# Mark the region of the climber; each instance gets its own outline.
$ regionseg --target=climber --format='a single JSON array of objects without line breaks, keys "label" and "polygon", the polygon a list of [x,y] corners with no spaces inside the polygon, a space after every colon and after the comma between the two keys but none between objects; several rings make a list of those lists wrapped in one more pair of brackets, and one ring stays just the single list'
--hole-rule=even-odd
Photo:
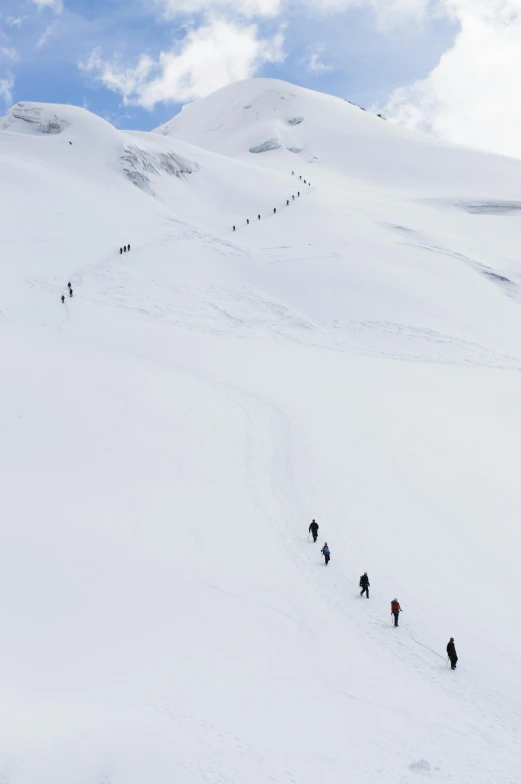
[{"label": "climber", "polygon": [[449,642],[447,645],[447,653],[451,663],[451,669],[455,671],[458,658],[456,651],[454,642],[454,638],[451,637]]},{"label": "climber", "polygon": [[398,628],[398,623],[399,613],[402,612],[400,605],[397,599],[396,598],[392,600],[391,605],[391,613],[394,617],[394,626]]},{"label": "climber", "polygon": [[369,590],[370,584],[367,572],[363,572],[365,573],[360,577],[360,581],[359,584],[361,588],[360,596],[363,596],[364,592],[369,600]]},{"label": "climber", "polygon": [[327,542],[325,542],[323,547],[321,551],[324,556],[325,560],[325,565],[329,565],[328,564],[330,560],[330,551]]},{"label": "climber", "polygon": [[259,213],[258,218],[259,222],[261,218],[261,217]]},{"label": "climber", "polygon": [[62,305],[65,301],[65,297],[62,293],[61,297]]},{"label": "climber", "polygon": [[273,213],[276,214],[276,210],[277,212],[276,208],[273,208]]},{"label": "climber", "polygon": [[318,537],[318,533],[319,525],[317,524],[315,519],[313,519],[309,527],[309,532],[311,532],[313,539],[314,542],[316,542]]}]

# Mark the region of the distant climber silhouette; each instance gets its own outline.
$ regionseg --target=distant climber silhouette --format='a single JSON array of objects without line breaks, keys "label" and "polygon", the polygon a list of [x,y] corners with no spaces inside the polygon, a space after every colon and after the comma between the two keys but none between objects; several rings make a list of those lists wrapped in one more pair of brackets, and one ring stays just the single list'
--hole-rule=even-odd
[{"label": "distant climber silhouette", "polygon": [[318,532],[319,526],[315,519],[312,519],[312,521],[309,527],[308,531],[312,534],[313,540],[315,543],[317,540],[318,536]]},{"label": "distant climber silhouette", "polygon": [[276,208],[273,208],[273,213],[276,214],[276,210],[277,212]]},{"label": "distant climber silhouette", "polygon": [[361,589],[360,595],[362,597],[365,592],[368,600],[369,598],[369,590],[370,584],[367,572],[364,573],[360,578],[359,584]]},{"label": "distant climber silhouette", "polygon": [[391,613],[394,617],[394,626],[398,628],[398,620],[400,612],[402,612],[401,607],[397,599],[396,598],[392,600],[391,605]]},{"label": "distant climber silhouette", "polygon": [[62,303],[66,302],[65,301],[65,297],[62,293],[61,298]]},{"label": "distant climber silhouette", "polygon": [[451,637],[449,642],[447,645],[447,654],[450,660],[451,664],[451,670],[455,670],[457,665],[458,657],[456,652],[454,638]]},{"label": "distant climber silhouette", "polygon": [[323,547],[321,551],[324,556],[325,560],[325,565],[327,566],[329,562],[330,558],[330,551],[327,542],[325,542]]}]

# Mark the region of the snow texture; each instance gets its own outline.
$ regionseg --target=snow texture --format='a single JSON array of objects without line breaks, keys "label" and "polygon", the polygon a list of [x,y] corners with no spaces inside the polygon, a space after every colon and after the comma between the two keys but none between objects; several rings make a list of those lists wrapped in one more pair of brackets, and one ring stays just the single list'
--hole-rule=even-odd
[{"label": "snow texture", "polygon": [[[422,778],[446,784],[519,784],[521,699],[519,627],[521,366],[520,258],[521,162],[454,146],[404,130],[334,98],[269,79],[240,82],[186,108],[157,133],[123,132],[78,107],[19,104],[0,122],[0,285],[2,541],[0,563],[2,634],[0,780],[3,784],[411,784]],[[269,155],[250,155],[258,141],[277,138],[281,145]],[[459,657],[457,671],[447,667],[445,646],[453,635]],[[391,626],[390,601],[396,595],[403,609],[398,629]],[[368,571],[371,599],[360,598],[359,577]],[[318,544],[307,538],[312,516],[320,524]],[[319,550],[326,540],[333,556],[326,570]]]}]

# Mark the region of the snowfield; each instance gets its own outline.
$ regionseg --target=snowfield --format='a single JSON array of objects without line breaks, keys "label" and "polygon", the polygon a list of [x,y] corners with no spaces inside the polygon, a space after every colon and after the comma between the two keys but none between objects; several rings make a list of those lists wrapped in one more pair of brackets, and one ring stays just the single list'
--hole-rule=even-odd
[{"label": "snowfield", "polygon": [[[0,123],[0,291],[2,544],[0,551],[2,642],[0,733],[0,784],[405,784],[427,780],[455,784],[519,784],[521,709],[519,602],[521,426],[521,162],[453,146],[390,125],[344,101],[261,78],[232,85],[192,106],[154,133],[122,132],[80,108],[24,103],[13,108]],[[447,667],[445,646],[452,635],[460,658],[456,672]],[[403,609],[398,630],[391,627],[390,600],[397,596]],[[371,579],[371,600],[359,598],[358,579],[365,570]],[[320,525],[318,544],[306,538],[312,516]],[[333,556],[326,570],[319,550],[326,540]],[[70,280],[75,294],[61,303]]]}]

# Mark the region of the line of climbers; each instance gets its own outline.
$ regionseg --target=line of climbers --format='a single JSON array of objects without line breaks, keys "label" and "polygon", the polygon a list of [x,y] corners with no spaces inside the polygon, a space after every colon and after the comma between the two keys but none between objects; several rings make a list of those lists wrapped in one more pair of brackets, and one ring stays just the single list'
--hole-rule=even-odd
[{"label": "line of climbers", "polygon": [[[451,664],[451,669],[455,671],[458,658],[455,647],[454,638],[451,637],[446,649],[448,658]],[[359,581],[360,590],[360,598],[365,594],[367,599],[369,599],[369,594],[370,582],[367,572],[364,572]],[[399,616],[402,611],[399,601],[395,597],[391,602],[391,615],[394,620],[394,628],[398,627]],[[315,519],[312,519],[309,528],[308,539],[311,532],[313,542],[317,543],[319,526]],[[323,554],[326,566],[329,564],[331,557],[330,549],[326,541],[320,552]]]},{"label": "line of climbers", "polygon": [[[68,282],[67,287],[68,285],[69,297],[72,298],[73,296],[73,291],[72,287],[71,282]],[[61,300],[62,304],[65,303],[65,295],[62,294],[61,296]]]},{"label": "line of climbers", "polygon": [[[311,183],[304,179],[304,181],[300,174],[299,179],[301,180],[311,188]],[[290,202],[290,199],[286,199],[286,206],[289,206]],[[277,214],[277,208],[273,207],[273,214]],[[246,225],[250,225],[250,220],[249,217],[246,221]],[[236,225],[232,225],[232,229],[235,233],[236,229]],[[297,198],[299,198],[301,194],[300,189],[297,193]],[[291,198],[291,202],[295,200],[295,195],[293,194]],[[262,215],[258,214],[257,218],[259,222]],[[295,175],[294,171],[292,171],[292,175]],[[128,246],[129,251],[131,246]],[[121,248],[120,251],[121,253]]]},{"label": "line of climbers", "polygon": [[[130,252],[131,247],[129,243],[128,245],[125,245],[119,249],[120,255],[124,254],[122,253]],[[70,282],[68,282],[67,287],[68,285],[69,297],[72,298],[73,296],[73,291],[72,286]],[[61,301],[63,305],[65,302],[65,295],[61,294]]]}]

